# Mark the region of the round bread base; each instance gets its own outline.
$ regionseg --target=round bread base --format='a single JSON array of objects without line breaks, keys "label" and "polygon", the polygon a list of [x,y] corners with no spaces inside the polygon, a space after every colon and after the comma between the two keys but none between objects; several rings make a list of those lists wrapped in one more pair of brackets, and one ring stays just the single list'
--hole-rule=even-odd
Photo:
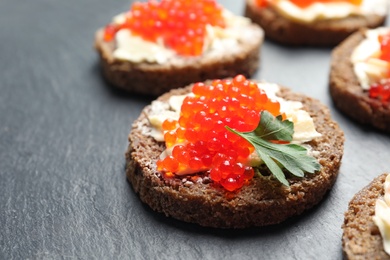
[{"label": "round bread base", "polygon": [[342,242],[344,255],[346,259],[390,259],[390,255],[387,255],[383,246],[383,241],[378,228],[375,224],[372,218],[375,213],[375,203],[378,198],[384,195],[384,189],[383,185],[387,174],[382,174],[376,178],[367,186],[357,193],[353,198],[349,204],[348,211],[346,212],[343,227],[343,231]]},{"label": "round bread base", "polygon": [[[318,151],[316,156],[322,167],[320,171],[313,174],[307,174],[302,178],[289,176],[290,187],[288,188],[282,185],[272,177],[267,169],[262,170],[262,175],[269,175],[265,177],[257,175],[239,190],[234,192],[229,192],[212,182],[209,177],[205,175],[165,178],[156,171],[156,163],[161,153],[165,148],[164,144],[156,142],[152,137],[145,135],[150,126],[145,114],[150,107],[145,108],[138,119],[133,123],[133,127],[129,135],[129,145],[126,155],[126,170],[127,178],[142,201],[147,204],[154,210],[177,219],[209,227],[222,228],[245,228],[255,226],[262,226],[280,223],[290,217],[298,215],[317,204],[328,190],[332,187],[337,177],[343,153],[344,134],[331,118],[329,110],[317,100],[299,94],[295,94],[287,89],[282,88],[279,95],[289,100],[294,100],[302,102],[305,110],[309,112],[313,119],[317,130],[322,136],[313,140],[309,143],[314,151]],[[190,92],[191,86],[186,88],[174,90],[157,99],[166,101],[172,95],[178,95]]]},{"label": "round bread base", "polygon": [[384,24],[386,16],[373,15],[363,16],[352,16],[344,19],[316,21],[309,24],[293,21],[279,14],[275,9],[270,6],[264,8],[260,8],[256,5],[254,0],[246,0],[245,15],[250,18],[253,22],[258,24],[264,29],[266,38],[282,44],[301,46],[335,46],[354,32],[362,28],[375,28]]},{"label": "round bread base", "polygon": [[330,93],[335,105],[338,109],[358,122],[364,124],[368,124],[386,132],[390,132],[390,103],[384,104],[378,99],[369,98],[368,92],[363,90],[356,76],[350,59],[353,51],[365,37],[365,30],[362,29],[352,35],[335,48],[332,53],[330,74],[329,81]]},{"label": "round bread base", "polygon": [[195,82],[200,82],[209,79],[224,78],[233,77],[239,74],[249,77],[253,75],[259,67],[260,49],[263,42],[264,33],[256,24],[251,24],[243,27],[243,32],[236,48],[231,49],[227,52],[215,51],[211,54],[207,53],[198,57],[182,57],[178,56],[165,64],[150,63],[146,62],[136,63],[124,60],[119,60],[114,57],[115,41],[107,42],[103,40],[104,30],[100,29],[96,32],[95,39],[95,47],[99,54],[103,74],[107,81],[114,86],[130,92],[155,96],[163,94],[172,89],[183,87]]}]

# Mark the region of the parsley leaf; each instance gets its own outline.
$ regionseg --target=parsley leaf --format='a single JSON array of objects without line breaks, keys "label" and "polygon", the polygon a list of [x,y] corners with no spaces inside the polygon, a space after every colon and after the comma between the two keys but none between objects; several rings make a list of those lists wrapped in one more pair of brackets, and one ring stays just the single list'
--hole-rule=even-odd
[{"label": "parsley leaf", "polygon": [[226,129],[242,137],[251,143],[255,147],[256,151],[265,164],[278,181],[287,186],[290,186],[282,170],[282,166],[284,168],[292,174],[299,177],[303,177],[305,172],[312,173],[319,170],[321,166],[314,157],[307,155],[307,149],[301,146],[294,144],[287,144],[273,143],[268,141],[291,141],[294,132],[294,128],[293,122],[286,120],[283,121],[281,116],[275,117],[267,111],[262,111],[260,121],[256,129],[251,132],[239,132],[227,126]]},{"label": "parsley leaf", "polygon": [[253,133],[260,138],[268,141],[273,140],[278,140],[291,141],[293,137],[294,130],[294,126],[292,122],[288,120],[282,121],[282,115],[275,118],[272,114],[267,111],[262,111],[261,116],[260,123],[261,127],[258,126]]}]

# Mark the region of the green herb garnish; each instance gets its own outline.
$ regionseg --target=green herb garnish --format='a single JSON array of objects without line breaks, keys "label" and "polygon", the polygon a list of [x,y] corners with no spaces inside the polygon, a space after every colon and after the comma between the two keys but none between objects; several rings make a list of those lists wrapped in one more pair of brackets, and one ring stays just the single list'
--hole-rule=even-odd
[{"label": "green herb garnish", "polygon": [[273,143],[269,141],[292,141],[294,130],[294,126],[293,122],[286,120],[283,121],[281,116],[275,117],[267,111],[262,111],[260,121],[256,129],[251,132],[239,132],[227,126],[226,129],[242,137],[251,143],[255,147],[256,151],[265,164],[278,181],[287,186],[290,186],[281,168],[284,168],[292,174],[299,177],[303,177],[305,172],[312,173],[319,170],[321,166],[315,158],[307,154],[307,150],[306,148],[296,144],[287,144]]}]

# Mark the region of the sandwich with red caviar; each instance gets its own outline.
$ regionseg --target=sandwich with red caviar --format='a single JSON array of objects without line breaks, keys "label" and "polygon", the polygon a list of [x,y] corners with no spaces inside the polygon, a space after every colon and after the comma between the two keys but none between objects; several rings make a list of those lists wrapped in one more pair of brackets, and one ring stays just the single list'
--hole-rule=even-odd
[{"label": "sandwich with red caviar", "polygon": [[328,46],[335,46],[354,32],[362,28],[374,28],[383,25],[386,19],[389,4],[388,0],[246,0],[246,16],[250,18],[264,29],[266,37],[282,44],[295,45]]},{"label": "sandwich with red caviar", "polygon": [[381,259],[386,260],[390,259],[390,174],[386,173],[377,177],[367,186],[357,193],[349,203],[348,211],[346,212],[343,227],[343,235],[342,240],[344,255],[346,259]]},{"label": "sandwich with red caviar", "polygon": [[263,40],[263,31],[258,25],[251,23],[250,19],[235,15],[220,5],[214,0],[201,0],[197,1],[185,0],[169,0],[151,1],[137,2],[132,5],[130,10],[113,18],[112,22],[105,27],[98,30],[95,37],[95,47],[100,56],[103,75],[112,85],[131,92],[152,95],[159,95],[171,89],[185,86],[191,83],[203,81],[208,79],[232,77],[238,74],[250,76],[258,69],[260,50]]},{"label": "sandwich with red caviar", "polygon": [[368,30],[363,29],[351,36],[333,50],[332,57],[330,75],[330,92],[336,107],[350,117],[363,124],[371,125],[386,132],[390,132],[390,28],[380,28]]},{"label": "sandwich with red caviar", "polygon": [[127,178],[142,201],[147,204],[154,210],[180,220],[210,227],[223,228],[243,228],[276,224],[301,213],[317,204],[334,183],[337,177],[343,153],[344,134],[331,118],[328,108],[316,100],[271,83],[250,81],[240,74],[232,79],[215,80],[198,83],[182,88],[173,90],[159,97],[143,110],[138,119],[133,123],[129,138],[129,145],[126,154],[126,170]]}]

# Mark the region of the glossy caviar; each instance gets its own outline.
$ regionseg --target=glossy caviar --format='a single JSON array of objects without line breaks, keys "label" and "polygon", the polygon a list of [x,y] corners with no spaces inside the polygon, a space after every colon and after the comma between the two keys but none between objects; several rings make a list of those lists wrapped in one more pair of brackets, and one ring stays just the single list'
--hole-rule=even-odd
[{"label": "glossy caviar", "polygon": [[[350,3],[354,5],[360,5],[362,2],[362,0],[288,0],[297,6],[301,8],[305,8],[315,3],[336,3],[340,2],[345,3]],[[257,5],[261,7],[263,7],[267,6],[267,3],[272,2],[278,3],[277,2],[280,0],[256,0]]]},{"label": "glossy caviar", "polygon": [[382,80],[370,86],[369,95],[371,98],[375,98],[381,100],[382,103],[386,104],[390,102],[390,32],[386,34],[379,35],[378,39],[380,43],[381,49],[380,56],[379,54],[379,59],[383,60],[388,62],[389,69],[388,78]]},{"label": "glossy caviar", "polygon": [[174,174],[203,172],[207,171],[211,179],[229,191],[233,191],[240,188],[255,175],[252,167],[246,166],[250,154],[254,151],[254,147],[243,138],[227,130],[224,126],[228,126],[238,131],[245,132],[253,131],[257,126],[260,119],[260,112],[266,110],[275,116],[280,115],[280,104],[276,101],[269,99],[265,92],[258,88],[257,84],[248,80],[244,76],[240,75],[231,80],[214,80],[208,85],[201,83],[195,83],[192,90],[193,95],[187,96],[182,105],[179,121],[167,120],[162,123],[166,147],[172,149],[172,154],[157,162],[157,170],[170,176]]},{"label": "glossy caviar", "polygon": [[390,79],[384,79],[386,80],[382,80],[380,83],[376,83],[371,86],[369,91],[369,95],[371,98],[375,98],[380,100],[382,103],[386,104],[390,102]]},{"label": "glossy caviar", "polygon": [[151,0],[144,3],[137,2],[133,4],[130,11],[125,14],[126,19],[124,23],[119,25],[113,24],[106,25],[104,36],[105,41],[110,41],[114,39],[116,32],[122,29],[129,29],[133,35],[139,36],[146,40],[154,42],[161,38],[166,46],[176,51],[179,55],[186,56],[197,56],[202,54],[204,46],[204,41],[206,34],[206,25],[225,27],[225,22],[222,13],[222,7],[218,5],[215,0],[162,0],[159,2]]}]

